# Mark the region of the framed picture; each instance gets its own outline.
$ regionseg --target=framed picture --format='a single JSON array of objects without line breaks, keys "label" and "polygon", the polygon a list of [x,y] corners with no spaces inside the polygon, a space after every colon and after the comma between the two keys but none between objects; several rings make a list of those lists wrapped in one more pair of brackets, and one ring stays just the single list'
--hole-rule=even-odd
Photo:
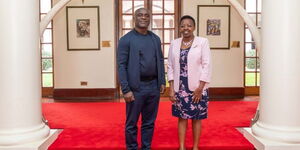
[{"label": "framed picture", "polygon": [[209,41],[211,50],[212,49],[229,49],[230,47],[230,5],[198,5],[197,18],[197,32],[198,36],[206,37]]},{"label": "framed picture", "polygon": [[66,9],[67,40],[67,49],[71,51],[84,50],[100,50],[100,34],[99,13],[99,6],[67,6]]}]

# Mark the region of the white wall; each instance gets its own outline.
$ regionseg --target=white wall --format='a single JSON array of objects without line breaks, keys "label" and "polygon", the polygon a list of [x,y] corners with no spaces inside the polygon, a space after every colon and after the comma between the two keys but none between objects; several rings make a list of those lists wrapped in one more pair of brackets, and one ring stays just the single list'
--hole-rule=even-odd
[{"label": "white wall", "polygon": [[[244,51],[244,23],[242,19],[238,14],[232,6],[231,9],[231,20],[230,24],[231,26],[230,41],[240,41],[240,48],[234,48],[222,50],[215,49],[211,50],[212,54],[212,59],[213,67],[211,87],[243,87],[244,78],[243,78],[244,54],[243,49]],[[225,0],[215,0],[215,3],[213,3],[213,0],[182,0],[182,15],[190,15],[197,19],[197,5],[231,5]],[[244,1],[245,0],[239,0],[243,7]],[[195,29],[195,35],[197,34]]]},{"label": "white wall", "polygon": [[[54,88],[115,88],[116,83],[115,60],[115,31],[114,16],[115,18],[114,1],[112,0],[85,0],[83,5],[81,0],[72,0],[67,6],[100,6],[100,41],[110,41],[111,47],[101,47],[99,51],[67,51],[66,24],[66,8],[62,9],[55,17],[53,22],[54,34],[53,32],[54,54]],[[88,86],[81,86],[79,81],[88,81]],[[58,2],[60,0],[54,0],[54,3]]]},{"label": "white wall", "polygon": [[[66,28],[66,10],[64,9],[60,11],[54,19],[54,61],[54,74],[55,72],[54,80],[55,88],[115,88],[116,81],[115,46],[115,35],[116,33],[114,29],[115,25],[114,21],[115,15],[114,4],[114,0],[85,0],[84,6],[95,5],[100,7],[100,36],[101,41],[110,41],[111,47],[101,47],[100,51],[67,51]],[[240,41],[240,48],[232,48],[228,50],[212,50],[213,73],[211,87],[243,87],[244,78],[243,80],[244,52],[244,23],[232,6],[231,9],[231,30],[230,37],[231,41]],[[214,4],[212,0],[182,0],[182,15],[190,15],[197,19],[197,5],[230,5],[226,0],[215,0]],[[76,5],[82,6],[82,0],[73,0],[67,5],[78,6]],[[80,81],[88,81],[88,86],[80,86]],[[238,1],[243,5],[243,0]],[[56,3],[58,0],[54,0]]]}]

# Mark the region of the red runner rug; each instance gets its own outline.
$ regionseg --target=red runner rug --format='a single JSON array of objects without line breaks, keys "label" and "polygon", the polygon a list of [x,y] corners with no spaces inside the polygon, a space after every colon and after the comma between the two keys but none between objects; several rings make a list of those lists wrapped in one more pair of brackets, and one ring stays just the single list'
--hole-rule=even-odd
[{"label": "red runner rug", "polygon": [[[49,122],[50,128],[57,129],[62,127],[63,131],[59,136],[57,140],[49,147],[49,150],[125,150],[124,130],[125,112],[125,103],[113,102],[95,102],[91,103],[43,103],[43,112],[46,118]],[[255,149],[252,144],[248,142],[236,128],[239,127],[248,127],[250,124],[250,119],[254,116],[258,102],[246,101],[211,101],[209,105],[208,119],[202,121],[202,132],[200,142],[200,150],[253,150]],[[171,116],[171,103],[167,101],[160,102],[159,110],[152,146],[152,150],[174,150],[178,149],[177,125],[177,119]],[[187,131],[187,147],[191,149],[192,143],[192,137],[191,122],[189,122],[189,127]]]}]

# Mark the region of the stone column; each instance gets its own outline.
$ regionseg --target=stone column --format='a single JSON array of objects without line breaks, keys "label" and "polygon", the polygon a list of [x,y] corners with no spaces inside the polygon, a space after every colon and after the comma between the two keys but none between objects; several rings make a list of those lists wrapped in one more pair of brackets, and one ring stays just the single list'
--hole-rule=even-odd
[{"label": "stone column", "polygon": [[39,40],[39,0],[3,0],[0,5],[0,85],[0,146],[16,145],[39,140],[46,138],[49,134],[50,130],[49,127],[42,122],[41,101],[41,84]]},{"label": "stone column", "polygon": [[278,141],[284,143],[291,143],[293,144],[300,143],[300,64],[300,8],[299,10],[300,0],[262,0],[262,50],[260,55],[261,63],[261,76],[260,99],[260,116],[258,122],[252,126],[252,131],[256,136],[273,141]]}]

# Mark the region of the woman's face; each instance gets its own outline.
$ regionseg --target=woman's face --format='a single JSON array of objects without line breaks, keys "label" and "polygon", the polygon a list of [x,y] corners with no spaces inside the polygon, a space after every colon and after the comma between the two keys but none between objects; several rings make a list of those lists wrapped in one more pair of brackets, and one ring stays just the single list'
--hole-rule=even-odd
[{"label": "woman's face", "polygon": [[194,25],[192,20],[187,18],[185,20],[184,18],[181,22],[180,27],[180,32],[184,38],[188,38],[192,36],[193,36],[193,32],[195,29],[195,25]]}]

